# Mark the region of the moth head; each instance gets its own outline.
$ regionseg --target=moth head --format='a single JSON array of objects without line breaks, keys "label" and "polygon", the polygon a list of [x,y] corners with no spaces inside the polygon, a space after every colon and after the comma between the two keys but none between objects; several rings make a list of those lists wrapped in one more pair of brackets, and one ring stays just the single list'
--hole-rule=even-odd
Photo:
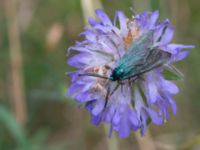
[{"label": "moth head", "polygon": [[112,81],[121,80],[121,78],[122,78],[124,73],[124,69],[120,68],[115,68],[117,69],[114,69],[112,73],[110,78],[114,80]]}]

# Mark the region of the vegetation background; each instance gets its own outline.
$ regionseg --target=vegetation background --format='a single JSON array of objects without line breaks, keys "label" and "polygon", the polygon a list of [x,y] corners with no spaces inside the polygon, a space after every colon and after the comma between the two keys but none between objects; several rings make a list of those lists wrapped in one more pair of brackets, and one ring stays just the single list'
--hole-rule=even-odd
[{"label": "vegetation background", "polygon": [[[200,150],[200,48],[200,0],[194,0],[100,0],[11,0],[0,0],[0,150],[104,150],[165,150]],[[178,107],[178,111],[177,115],[170,118],[167,123],[161,126],[150,125],[148,135],[142,138],[136,134],[132,133],[127,139],[119,139],[114,136],[112,139],[108,139],[105,128],[102,124],[97,127],[90,124],[89,114],[83,109],[78,107],[73,100],[66,96],[66,91],[69,84],[69,79],[64,73],[73,69],[66,65],[67,58],[66,53],[66,48],[74,44],[75,41],[81,38],[77,35],[85,28],[85,19],[88,14],[94,16],[94,9],[102,6],[112,19],[115,11],[120,10],[124,11],[127,16],[131,17],[131,7],[138,12],[145,10],[160,10],[161,19],[169,18],[174,26],[176,30],[174,42],[179,43],[192,44],[197,45],[195,49],[191,50],[190,55],[187,59],[175,65],[185,74],[184,81],[177,82],[180,88],[180,93],[175,97]]]}]

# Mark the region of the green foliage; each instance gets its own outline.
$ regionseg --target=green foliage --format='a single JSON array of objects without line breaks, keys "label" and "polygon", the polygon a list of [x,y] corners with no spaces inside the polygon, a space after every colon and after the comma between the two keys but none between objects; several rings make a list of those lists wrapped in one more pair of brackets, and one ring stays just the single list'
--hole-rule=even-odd
[{"label": "green foliage", "polygon": [[[0,120],[1,122],[6,128],[9,132],[12,137],[17,144],[18,145],[22,148],[26,148],[27,144],[25,132],[23,130],[19,125],[11,114],[5,107],[1,106],[0,107]],[[3,138],[2,135],[1,138]],[[2,134],[2,131],[1,132]]]},{"label": "green foliage", "polygon": [[[92,131],[90,134],[86,133],[85,128],[93,129],[85,115],[79,113],[75,107],[73,101],[65,96],[65,92],[67,88],[68,78],[64,74],[72,68],[68,68],[66,64],[66,48],[73,44],[75,40],[79,40],[78,34],[84,29],[83,15],[80,0],[68,0],[64,1],[52,0],[30,0],[35,8],[29,25],[25,31],[21,32],[20,42],[22,46],[25,87],[25,91],[28,107],[28,125],[24,127],[18,124],[10,111],[1,104],[10,105],[10,82],[9,78],[10,74],[10,66],[9,45],[6,20],[3,4],[4,3],[0,2],[0,71],[0,150],[35,150],[66,149],[66,144],[60,145],[48,144],[48,140],[55,142],[60,142],[60,135],[63,137],[62,142],[67,143],[67,147],[72,146],[68,149],[81,149],[85,150],[92,149],[101,149],[100,145],[106,145],[102,142],[105,138],[101,129]],[[196,0],[173,0],[169,1],[159,0],[134,0],[143,9],[146,4],[141,2],[150,2],[149,10],[159,10],[161,15],[160,18],[169,18],[176,29],[174,43],[194,44],[197,48],[191,51],[189,57],[178,65],[184,73],[184,82],[178,82],[181,86],[181,92],[176,98],[178,105],[178,110],[179,114],[170,121],[170,124],[157,128],[153,128],[155,137],[164,133],[161,129],[167,132],[183,132],[191,130],[195,132],[199,131],[200,95],[200,71],[199,62],[200,54],[199,50],[200,44],[199,40],[200,30],[200,10],[199,12],[200,1]],[[112,19],[116,10],[123,10],[129,18],[132,14],[130,7],[134,7],[137,12],[141,12],[138,6],[133,4],[132,0],[101,0],[104,8]],[[63,25],[63,31],[61,39],[53,50],[49,50],[46,46],[46,37],[51,26],[56,23]],[[167,80],[182,80],[183,76],[174,69],[170,70],[165,69],[163,74]],[[132,138],[130,141],[126,140],[126,148],[122,147],[121,149],[134,149]],[[199,141],[199,136],[198,139],[191,139],[191,144],[194,141]],[[61,126],[54,126],[54,123],[58,124]],[[57,136],[59,130],[63,131]],[[195,147],[200,143],[195,142]],[[98,136],[100,132],[102,139]],[[37,113],[40,108],[41,112]],[[184,136],[189,139],[191,137]],[[48,131],[43,129],[49,129]]]},{"label": "green foliage", "polygon": [[[18,124],[13,116],[9,110],[8,112],[8,109],[1,105],[0,106],[0,123],[2,126],[2,128],[0,130],[0,149],[4,150],[8,150],[12,149],[17,150],[43,150],[47,148],[47,146],[45,143],[46,140],[48,136],[48,133],[44,130],[40,130],[36,133],[30,137],[27,134],[24,130],[24,128]],[[48,147],[51,147],[51,150],[62,150],[64,146],[60,145],[51,145]],[[9,133],[7,134],[11,137],[7,137],[6,133]],[[9,138],[9,140],[6,140],[6,138]],[[12,141],[14,142],[9,142]]]},{"label": "green foliage", "polygon": [[171,70],[167,68],[164,68],[163,72],[162,73],[165,79],[170,80],[183,80],[183,75],[179,70],[174,67],[175,68],[171,68]]}]

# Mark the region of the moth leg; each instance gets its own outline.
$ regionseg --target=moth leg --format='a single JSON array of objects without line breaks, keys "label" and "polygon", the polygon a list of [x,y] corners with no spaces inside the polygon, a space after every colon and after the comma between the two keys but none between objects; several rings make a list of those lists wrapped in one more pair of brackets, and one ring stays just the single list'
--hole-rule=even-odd
[{"label": "moth leg", "polygon": [[118,81],[118,83],[114,91],[118,89],[117,88],[121,85],[121,92],[123,92],[123,85],[127,83],[120,81]]},{"label": "moth leg", "polygon": [[[134,82],[137,78],[137,76],[128,78],[123,82],[122,81],[118,81],[119,84],[122,85],[129,83],[127,84],[131,85],[131,82]],[[127,82],[127,81],[128,81],[129,82]]]},{"label": "moth leg", "polygon": [[119,80],[118,83],[118,84],[123,85],[127,83],[125,79],[123,83],[123,80]]},{"label": "moth leg", "polygon": [[111,93],[110,96],[114,94],[113,93],[119,88],[120,85],[119,82]]},{"label": "moth leg", "polygon": [[130,87],[132,86],[132,83],[130,79],[128,79],[129,88]]},{"label": "moth leg", "polygon": [[145,80],[142,76],[138,76],[138,80],[139,79],[143,81],[145,81]]},{"label": "moth leg", "polygon": [[137,75],[131,78],[128,78],[129,83],[132,82],[130,83],[134,82],[138,79],[143,80],[141,81],[145,81],[145,80],[141,75]]},{"label": "moth leg", "polygon": [[110,86],[108,86],[108,87],[105,99],[104,108],[106,108],[108,101],[108,100],[110,93]]},{"label": "moth leg", "polygon": [[117,84],[112,92],[111,91],[110,86],[108,86],[108,87],[105,100],[104,108],[106,108],[106,107],[108,103],[108,98],[114,94],[114,93],[118,88],[120,84]]},{"label": "moth leg", "polygon": [[121,84],[121,91],[123,94],[123,85],[125,84]]}]

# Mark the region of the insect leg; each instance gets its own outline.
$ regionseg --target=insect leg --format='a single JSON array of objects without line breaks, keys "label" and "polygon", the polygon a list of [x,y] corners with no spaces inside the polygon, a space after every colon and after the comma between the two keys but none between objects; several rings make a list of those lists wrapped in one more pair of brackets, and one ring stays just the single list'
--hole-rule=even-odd
[{"label": "insect leg", "polygon": [[121,92],[123,92],[123,85],[125,84],[121,84]]},{"label": "insect leg", "polygon": [[131,88],[132,84],[131,79],[128,79],[129,88],[130,86]]},{"label": "insect leg", "polygon": [[145,81],[145,80],[141,75],[140,77],[138,74],[137,79],[139,79],[143,81]]},{"label": "insect leg", "polygon": [[120,85],[119,82],[111,93],[110,96],[114,94],[113,93],[117,90]]},{"label": "insect leg", "polygon": [[108,101],[108,100],[110,93],[110,86],[108,86],[108,87],[105,100],[104,107],[105,108],[106,108]]},{"label": "insect leg", "polygon": [[108,98],[113,95],[116,90],[117,90],[120,85],[121,84],[117,84],[113,90],[112,93],[109,85],[108,87],[105,100],[104,108],[106,108],[108,102]]}]

